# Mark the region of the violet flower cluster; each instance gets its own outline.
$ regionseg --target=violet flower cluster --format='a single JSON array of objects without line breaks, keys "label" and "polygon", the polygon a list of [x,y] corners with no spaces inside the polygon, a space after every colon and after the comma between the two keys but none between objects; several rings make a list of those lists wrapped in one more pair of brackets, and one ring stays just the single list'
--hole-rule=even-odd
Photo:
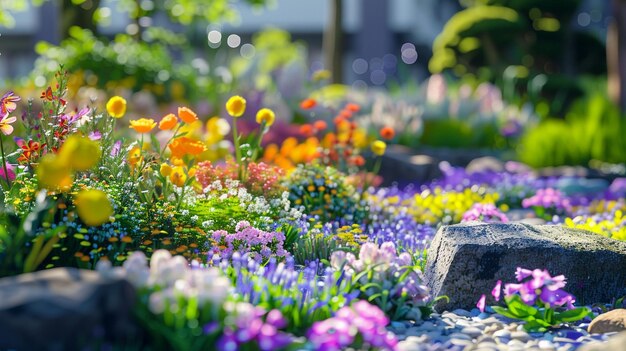
[{"label": "violet flower cluster", "polygon": [[509,221],[506,215],[499,210],[494,204],[488,203],[476,203],[467,211],[463,215],[462,222],[477,221],[489,223],[495,223],[500,222],[505,223]]},{"label": "violet flower cluster", "polygon": [[360,300],[349,307],[344,307],[338,310],[334,316],[328,319],[314,323],[307,333],[307,338],[313,345],[317,351],[336,351],[343,350],[351,346],[358,347],[357,345],[353,345],[359,338],[371,348],[382,350],[396,350],[397,340],[395,336],[384,327],[390,322],[384,312],[376,306],[370,304],[364,300]]},{"label": "violet flower cluster", "polygon": [[[536,305],[540,307],[551,308],[564,308],[569,310],[574,308],[575,297],[563,290],[566,284],[566,279],[563,275],[553,276],[546,270],[535,269],[531,270],[518,267],[515,273],[518,283],[505,284],[503,291],[505,298],[514,295],[519,295],[522,301],[529,306]],[[497,302],[500,299],[502,282],[498,281],[491,293]],[[483,312],[485,305],[485,296],[483,295],[479,301],[477,307]]]},{"label": "violet flower cluster", "polygon": [[[426,285],[421,271],[415,267],[411,255],[405,252],[398,254],[394,243],[386,242],[379,246],[369,241],[361,246],[358,260],[354,254],[341,251],[334,252],[331,256],[330,263],[332,268],[344,271],[353,277],[362,272],[369,271],[367,275],[363,273],[355,284],[363,286],[374,283],[362,293],[361,298],[367,299],[376,294],[384,292],[390,297],[388,301],[384,298],[377,297],[373,301],[387,313],[395,309],[394,317],[421,320],[421,312],[418,307],[427,305],[430,300],[430,292]],[[402,305],[396,305],[399,301],[404,301]]]},{"label": "violet flower cluster", "polygon": [[284,248],[285,235],[281,232],[268,232],[252,227],[248,221],[239,221],[235,228],[235,233],[229,233],[224,230],[218,230],[213,232],[210,237],[215,243],[213,249],[213,253],[225,258],[231,258],[234,252],[245,253],[250,253],[251,257],[257,260],[268,260],[271,256],[286,257],[290,255]]},{"label": "violet flower cluster", "polygon": [[[273,309],[267,313],[263,308],[244,302],[228,302],[223,306],[228,315],[225,320],[226,326],[224,327],[223,334],[216,344],[218,350],[232,351],[236,351],[246,344],[256,344],[261,351],[267,351],[281,349],[292,343],[292,336],[279,330],[287,327],[287,321],[279,310]],[[213,325],[207,325],[206,331],[210,333]]]}]

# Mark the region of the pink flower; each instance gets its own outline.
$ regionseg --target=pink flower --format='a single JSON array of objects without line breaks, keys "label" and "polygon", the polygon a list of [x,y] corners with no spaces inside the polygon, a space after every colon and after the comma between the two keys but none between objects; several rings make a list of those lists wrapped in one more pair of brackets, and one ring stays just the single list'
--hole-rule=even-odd
[{"label": "pink flower", "polygon": [[8,178],[6,174],[5,175],[4,167],[0,167],[0,178],[5,179],[6,181],[7,177],[9,181],[13,181],[15,179],[16,175],[15,171],[14,166],[8,163],[6,163],[6,167],[8,175]]},{"label": "pink flower", "polygon": [[492,291],[492,296],[496,299],[494,300],[499,301],[501,295],[502,285],[502,281],[500,280],[498,280],[495,286]]},{"label": "pink flower", "polygon": [[5,135],[9,135],[13,133],[14,129],[11,125],[13,123],[17,120],[16,117],[9,117],[7,113],[1,116],[0,119],[0,131]]},{"label": "pink flower", "polygon": [[484,312],[485,308],[486,297],[484,293],[478,301],[477,305],[476,305],[478,309],[482,312]]}]

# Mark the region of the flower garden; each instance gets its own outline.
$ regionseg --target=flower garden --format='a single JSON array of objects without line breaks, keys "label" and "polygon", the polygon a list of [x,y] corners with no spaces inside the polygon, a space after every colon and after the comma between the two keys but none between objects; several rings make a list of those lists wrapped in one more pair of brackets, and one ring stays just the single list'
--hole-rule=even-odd
[{"label": "flower garden", "polygon": [[[434,289],[446,280],[436,273],[444,260],[439,242],[449,228],[493,228],[507,232],[520,223],[541,234],[545,227],[561,229],[575,243],[578,235],[607,248],[596,256],[618,272],[626,270],[626,176],[623,114],[606,97],[592,94],[568,106],[566,120],[550,120],[541,114],[559,114],[539,92],[519,93],[516,87],[486,81],[466,83],[435,72],[423,83],[397,91],[367,90],[332,83],[330,70],[314,70],[303,80],[289,73],[304,58],[285,32],[270,29],[254,38],[259,62],[238,61],[230,67],[238,83],[159,66],[172,59],[147,64],[148,56],[126,60],[127,74],[107,82],[106,70],[76,61],[88,56],[72,52],[95,38],[76,26],[60,47],[47,46],[35,66],[36,83],[14,80],[0,94],[0,180],[3,204],[0,216],[0,301],[0,349],[137,350],[623,350],[626,325],[626,278],[615,275],[594,286],[567,269],[510,247],[506,259],[464,258],[490,289]],[[144,52],[146,43],[128,41],[121,36],[90,51],[91,58],[117,72],[106,50]],[[72,326],[37,341],[28,338],[58,324]],[[426,152],[431,176],[420,175],[414,159]],[[480,156],[463,163],[452,160],[466,150],[476,150]],[[577,296],[580,291],[604,298],[591,300]],[[157,47],[152,54],[158,58],[169,54]],[[216,53],[210,64],[223,65]],[[463,306],[456,294],[473,302]],[[148,84],[155,71],[160,79]],[[160,80],[171,69],[172,77]]]}]

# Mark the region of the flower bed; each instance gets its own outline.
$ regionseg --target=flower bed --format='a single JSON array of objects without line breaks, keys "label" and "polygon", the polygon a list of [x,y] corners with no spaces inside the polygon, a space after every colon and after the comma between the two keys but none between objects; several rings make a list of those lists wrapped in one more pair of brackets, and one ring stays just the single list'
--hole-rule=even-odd
[{"label": "flower bed", "polygon": [[[442,167],[443,179],[402,189],[374,187],[388,141],[393,143],[396,132],[387,126],[374,135],[360,128],[353,117],[359,114],[359,105],[346,103],[333,121],[319,120],[301,127],[302,138],[289,138],[278,144],[263,145],[263,138],[277,119],[273,111],[264,107],[256,112],[257,131],[239,134],[236,120],[246,112],[246,99],[235,95],[223,104],[231,120],[212,118],[205,124],[193,110],[183,107],[157,121],[150,117],[129,121],[130,128],[121,128],[127,107],[125,99],[112,96],[102,112],[95,106],[67,112],[64,98],[65,76],[59,73],[56,89],[48,88],[42,95],[43,111],[36,113],[26,104],[21,121],[16,119],[19,97],[7,92],[0,102],[0,123],[3,167],[0,171],[5,206],[0,223],[0,273],[5,276],[54,267],[78,267],[124,276],[136,287],[140,302],[137,313],[144,329],[153,336],[147,347],[186,350],[216,347],[223,350],[304,348],[329,351],[349,347],[364,349],[397,349],[398,338],[386,328],[391,321],[422,321],[433,313],[432,306],[439,297],[431,295],[422,274],[430,241],[438,227],[465,221],[503,222],[519,219],[521,214],[555,224],[586,229],[617,240],[626,240],[626,190],[618,187],[593,195],[560,191],[558,179],[541,178],[523,171],[483,172],[470,174],[459,168]],[[538,309],[529,305],[547,301],[545,323],[531,322],[528,327],[555,327],[591,316],[591,310],[581,306],[576,314],[549,309],[574,309],[575,298],[561,290],[565,277],[553,278],[539,270],[521,272],[526,278],[537,271],[545,291],[539,299],[528,299],[524,289],[511,284],[506,292],[508,309],[496,308],[495,312],[528,320],[528,314]],[[299,107],[304,114],[319,102],[306,99]]]}]

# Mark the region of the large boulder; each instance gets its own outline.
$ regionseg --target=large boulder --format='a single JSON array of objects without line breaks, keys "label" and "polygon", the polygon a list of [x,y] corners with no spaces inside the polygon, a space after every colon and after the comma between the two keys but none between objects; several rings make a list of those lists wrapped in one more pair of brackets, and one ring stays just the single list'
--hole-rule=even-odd
[{"label": "large boulder", "polygon": [[[579,304],[589,304],[599,302],[608,302],[613,298],[626,295],[626,242],[615,240],[585,231],[558,226],[546,225],[535,226],[521,223],[487,224],[474,222],[442,227],[436,235],[428,252],[428,261],[425,271],[426,280],[434,296],[447,295],[450,299],[447,304],[443,299],[436,307],[440,309],[473,308],[482,293],[491,298],[490,293],[497,281],[515,282],[514,273],[517,267],[547,269],[552,275],[565,274],[568,283],[565,289],[576,297]],[[496,302],[491,299],[487,304]]]},{"label": "large boulder", "polygon": [[135,293],[132,286],[122,278],[104,277],[99,272],[66,268],[57,268],[49,270],[0,279],[0,349],[31,350],[62,350],[81,349],[85,345],[103,345],[136,340],[139,330],[135,323],[132,315]]},{"label": "large boulder", "polygon": [[603,334],[605,333],[626,331],[626,309],[617,309],[601,314],[594,319],[590,324],[588,328],[588,332],[593,334],[594,333]]}]

